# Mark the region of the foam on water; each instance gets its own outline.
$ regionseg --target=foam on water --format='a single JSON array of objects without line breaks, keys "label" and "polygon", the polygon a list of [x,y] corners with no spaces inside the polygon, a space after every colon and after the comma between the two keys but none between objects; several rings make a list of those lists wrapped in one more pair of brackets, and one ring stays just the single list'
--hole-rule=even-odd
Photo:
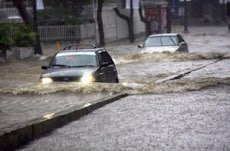
[{"label": "foam on water", "polygon": [[191,60],[195,60],[214,59],[223,59],[230,58],[227,54],[217,53],[219,52],[201,53],[203,54],[195,53],[176,53],[165,52],[161,53],[143,54],[135,54],[127,55],[116,57],[114,57],[114,60],[116,64],[122,64],[135,62],[148,61],[158,62],[169,61],[180,61]]},{"label": "foam on water", "polygon": [[[229,78],[212,78],[194,79],[178,80],[165,83],[160,83],[156,84],[155,82],[157,79],[171,75],[173,73],[163,73],[165,74],[153,75],[148,75],[148,74],[132,79],[124,78],[120,80],[122,82],[119,84],[97,83],[93,83],[89,85],[83,85],[77,82],[67,83],[64,82],[47,85],[35,84],[21,84],[14,82],[9,86],[4,85],[4,87],[0,87],[0,93],[11,93],[16,95],[23,94],[35,94],[42,95],[46,94],[59,92],[64,91],[69,91],[79,93],[103,92],[137,94],[154,93],[182,92],[183,91],[198,90],[204,88],[217,85],[220,83],[225,83],[229,84]],[[216,53],[216,52],[200,54],[196,53],[170,53],[166,52],[164,53],[142,54],[123,55],[125,56],[114,57],[115,64],[122,64],[135,62],[150,61],[156,62],[173,61],[198,60],[211,59],[225,59],[230,58],[230,56],[226,54]],[[18,67],[17,65],[17,70],[11,73],[13,66],[9,64],[2,68],[2,72],[5,71],[4,73],[0,73],[2,78],[2,81],[7,79],[9,81],[17,79],[23,67],[23,75],[17,80],[22,82],[24,78],[27,82],[33,82],[29,79],[37,79],[39,76],[41,71],[39,63],[33,64],[31,61],[31,64],[21,63]],[[25,75],[26,72],[29,75]],[[35,80],[32,81],[35,82]]]},{"label": "foam on water", "polygon": [[22,87],[14,88],[6,88],[0,89],[1,94],[2,93],[11,93],[15,95],[26,94],[43,95],[51,93],[61,92],[64,91],[64,92],[69,91],[75,93],[84,93],[101,92],[124,93],[133,94],[166,93],[176,92],[193,91],[213,86],[217,86],[219,84],[230,84],[230,78],[203,78],[199,79],[188,79],[178,80],[162,83],[157,83],[159,84],[153,83],[144,84],[140,83],[121,83],[117,84],[101,83],[95,83],[87,85],[85,85],[78,83],[59,83],[47,85],[36,84],[24,85]]}]

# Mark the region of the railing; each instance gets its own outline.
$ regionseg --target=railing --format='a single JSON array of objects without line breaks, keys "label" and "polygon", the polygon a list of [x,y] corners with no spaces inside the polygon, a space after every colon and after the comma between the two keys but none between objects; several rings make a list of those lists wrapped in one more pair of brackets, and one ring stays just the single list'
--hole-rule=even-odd
[{"label": "railing", "polygon": [[39,36],[40,34],[40,39],[45,41],[50,40],[65,40],[80,39],[81,37],[80,29],[80,25],[64,25],[62,26],[39,26],[38,30]]}]

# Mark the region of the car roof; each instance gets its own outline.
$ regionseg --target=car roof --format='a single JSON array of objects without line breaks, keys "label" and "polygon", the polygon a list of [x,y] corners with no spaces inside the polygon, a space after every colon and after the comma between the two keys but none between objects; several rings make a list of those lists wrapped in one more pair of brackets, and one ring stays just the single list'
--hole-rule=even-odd
[{"label": "car roof", "polygon": [[57,53],[72,53],[77,52],[75,53],[84,52],[91,52],[98,53],[106,51],[104,48],[99,47],[95,45],[87,45],[89,44],[84,45],[80,45],[76,44],[77,45],[71,45],[67,46],[62,50]]},{"label": "car roof", "polygon": [[180,34],[174,33],[166,33],[162,34],[153,34],[148,37],[159,37],[162,36],[160,37],[169,36],[176,36]]},{"label": "car roof", "polygon": [[85,49],[79,48],[81,49],[71,49],[65,50],[61,50],[60,53],[73,52],[95,52],[96,54],[97,51],[104,50],[102,48],[90,49]]}]

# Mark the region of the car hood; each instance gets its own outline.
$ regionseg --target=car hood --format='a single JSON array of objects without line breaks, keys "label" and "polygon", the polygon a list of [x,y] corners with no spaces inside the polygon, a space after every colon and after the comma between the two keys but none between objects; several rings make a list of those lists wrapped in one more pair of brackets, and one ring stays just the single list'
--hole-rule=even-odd
[{"label": "car hood", "polygon": [[172,52],[172,53],[177,51],[179,48],[179,46],[164,46],[162,47],[145,47],[139,52],[142,53],[154,53],[159,52],[157,53],[166,52]]},{"label": "car hood", "polygon": [[41,76],[42,77],[80,77],[84,75],[85,73],[89,73],[93,74],[97,69],[97,67],[82,67],[62,68],[56,67],[58,68],[50,68],[43,72]]}]

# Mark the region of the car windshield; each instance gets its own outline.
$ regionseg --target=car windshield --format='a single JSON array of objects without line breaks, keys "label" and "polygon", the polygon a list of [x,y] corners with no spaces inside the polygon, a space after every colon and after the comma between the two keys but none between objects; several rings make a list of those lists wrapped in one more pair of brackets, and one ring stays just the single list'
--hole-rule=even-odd
[{"label": "car windshield", "polygon": [[72,67],[79,67],[92,66],[96,66],[97,64],[96,60],[96,56],[95,53],[73,53],[67,54],[69,53],[64,53],[62,54],[57,54],[54,60],[51,65],[51,66],[55,66]]},{"label": "car windshield", "polygon": [[167,36],[162,37],[158,36],[160,37],[151,37],[147,39],[145,43],[145,47],[152,47],[167,46],[177,46],[178,44],[176,36],[171,36],[165,37]]}]

